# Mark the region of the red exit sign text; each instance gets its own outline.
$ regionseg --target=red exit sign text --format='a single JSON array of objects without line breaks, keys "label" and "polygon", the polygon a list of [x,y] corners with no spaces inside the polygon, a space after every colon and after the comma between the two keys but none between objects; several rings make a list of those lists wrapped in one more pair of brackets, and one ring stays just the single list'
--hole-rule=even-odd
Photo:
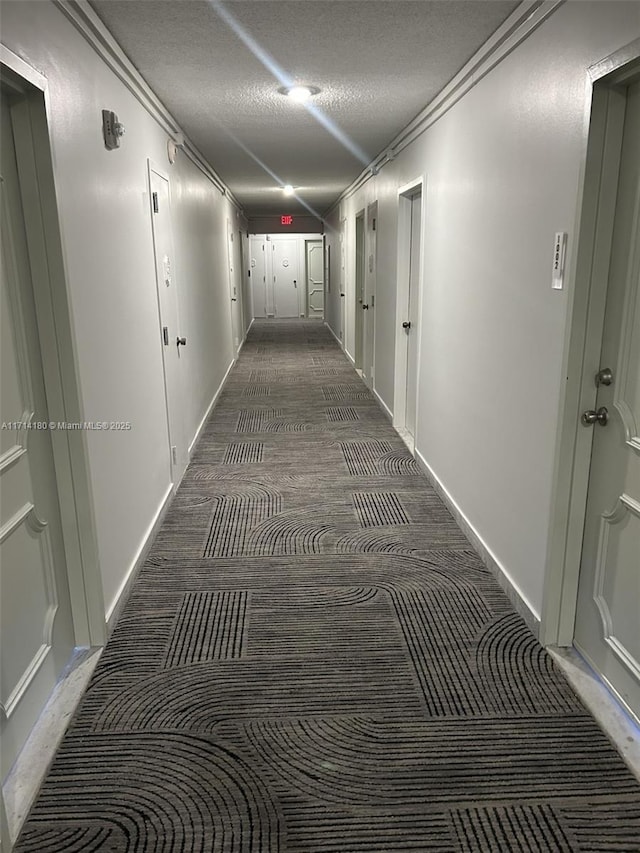
[{"label": "red exit sign text", "polygon": [[292,225],[293,223],[293,216],[291,215],[281,215],[281,225],[285,226]]}]

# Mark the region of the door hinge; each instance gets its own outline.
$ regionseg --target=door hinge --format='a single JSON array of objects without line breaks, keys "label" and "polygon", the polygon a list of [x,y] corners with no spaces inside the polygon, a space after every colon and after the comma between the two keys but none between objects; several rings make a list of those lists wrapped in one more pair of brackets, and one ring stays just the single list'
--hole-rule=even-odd
[{"label": "door hinge", "polygon": [[177,464],[177,447],[175,446],[171,446],[171,450],[172,460],[174,465]]},{"label": "door hinge", "polygon": [[163,341],[165,346],[169,346],[169,338],[168,327],[164,325],[163,330]]},{"label": "door hinge", "polygon": [[154,214],[159,212],[159,208],[158,193],[153,191],[152,196],[153,206],[153,210]]}]

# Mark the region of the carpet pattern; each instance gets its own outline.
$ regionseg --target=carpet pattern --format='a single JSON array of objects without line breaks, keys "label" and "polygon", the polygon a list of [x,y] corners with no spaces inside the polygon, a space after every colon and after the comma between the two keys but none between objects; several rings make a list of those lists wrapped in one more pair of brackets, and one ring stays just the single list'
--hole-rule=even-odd
[{"label": "carpet pattern", "polygon": [[17,853],[152,851],[178,853],[457,853],[640,850],[640,787],[488,572],[323,324],[303,320],[256,322],[195,451],[193,459],[19,839]]}]

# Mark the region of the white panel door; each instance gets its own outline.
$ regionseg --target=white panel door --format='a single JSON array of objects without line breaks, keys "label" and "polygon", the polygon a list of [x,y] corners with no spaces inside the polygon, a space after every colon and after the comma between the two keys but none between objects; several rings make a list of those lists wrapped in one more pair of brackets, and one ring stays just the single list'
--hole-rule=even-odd
[{"label": "white panel door", "polygon": [[235,246],[235,239],[231,223],[227,220],[228,277],[233,341],[234,347],[234,354],[236,354],[241,342],[242,308],[237,283],[237,254]]},{"label": "white panel door", "polygon": [[[574,642],[576,646],[602,675],[635,716],[640,720],[640,156],[640,82],[629,89],[628,94],[607,298],[596,409],[586,415],[594,434]],[[607,384],[609,377],[601,372],[607,369],[611,372],[611,382]]]},{"label": "white panel door", "polygon": [[298,317],[300,313],[298,290],[299,279],[298,260],[298,241],[294,239],[274,239],[272,243],[272,268],[274,291],[274,315],[279,318]]},{"label": "white panel door", "polygon": [[365,302],[365,250],[364,227],[364,213],[356,216],[355,225],[355,277],[354,300],[354,359],[356,368],[362,370],[364,358],[363,346],[364,342],[364,311],[363,306]]},{"label": "white panel door", "polygon": [[186,344],[186,339],[181,334],[171,226],[169,186],[168,178],[149,164],[149,176],[151,196],[152,222],[161,335],[169,438],[171,449],[170,460],[173,483],[179,482],[186,466],[187,456],[184,432],[182,391],[183,363],[182,350]]},{"label": "white panel door", "polygon": [[409,325],[405,327],[407,338],[407,371],[405,428],[412,438],[415,437],[417,394],[418,390],[417,385],[419,327],[419,297],[420,275],[421,233],[421,213],[422,195],[419,193],[411,198],[411,214],[409,264],[409,291],[407,316]]},{"label": "white panel door", "polygon": [[363,331],[363,353],[362,376],[368,387],[372,389],[374,380],[374,348],[375,326],[375,302],[377,267],[377,201],[367,207],[367,227],[365,241],[366,264],[365,269],[365,291],[363,309],[364,322]]},{"label": "white panel door", "polygon": [[323,241],[306,241],[307,292],[307,316],[323,318],[324,312],[324,254]]},{"label": "white panel door", "polygon": [[0,598],[2,779],[7,774],[72,653],[74,637],[49,422],[39,342],[9,108],[2,95],[0,200],[2,225],[0,333],[1,361],[0,408]]},{"label": "white panel door", "polygon": [[267,260],[266,248],[268,245],[263,238],[250,237],[250,264],[253,310],[254,318],[264,318],[268,315],[267,304],[267,279],[266,258]]}]

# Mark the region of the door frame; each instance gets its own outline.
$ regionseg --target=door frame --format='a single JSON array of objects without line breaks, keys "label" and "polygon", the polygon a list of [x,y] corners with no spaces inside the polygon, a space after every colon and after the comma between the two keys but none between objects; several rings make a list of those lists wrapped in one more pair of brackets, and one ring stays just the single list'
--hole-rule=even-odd
[{"label": "door frame", "polygon": [[[80,385],[75,331],[72,322],[60,222],[58,212],[49,123],[51,112],[46,78],[5,46],[0,44],[0,61],[4,78],[17,83],[24,95],[12,109],[16,154],[41,351],[49,417],[55,422],[82,423],[85,419]],[[100,647],[106,640],[107,629],[97,541],[94,506],[89,473],[87,434],[84,430],[55,430],[50,433],[61,517],[75,641],[77,646]]]},{"label": "door frame", "polygon": [[[233,359],[236,360],[241,346],[243,337],[242,330],[243,323],[242,318],[242,288],[238,281],[238,277],[236,272],[237,258],[233,223],[227,216],[226,223],[227,268],[232,345]],[[235,288],[235,296],[232,295]],[[234,309],[234,301],[236,304]]]},{"label": "door frame", "polygon": [[626,101],[624,88],[640,77],[640,38],[588,68],[585,126],[585,152],[581,170],[581,190],[578,202],[579,218],[576,243],[571,261],[572,274],[568,283],[570,293],[562,375],[565,379],[556,438],[553,487],[540,635],[541,642],[546,645],[571,646],[573,641],[593,436],[593,430],[584,429],[580,422],[580,412],[594,407],[597,391],[593,378],[598,366],[603,334],[609,268]]},{"label": "door frame", "polygon": [[369,389],[373,392],[375,387],[375,367],[376,353],[375,349],[376,331],[376,319],[375,302],[377,287],[377,270],[378,252],[377,248],[378,220],[378,201],[376,199],[367,204],[366,211],[364,249],[365,258],[364,279],[364,297],[368,306],[366,319],[363,319],[363,360],[370,354],[370,364],[366,365],[367,369],[362,371],[362,378]]},{"label": "door frame", "polygon": [[[426,206],[426,173],[404,184],[397,189],[398,206],[396,296],[395,374],[394,381],[394,413],[393,424],[402,434],[406,427],[406,392],[408,373],[408,353],[407,338],[401,326],[401,318],[406,310],[409,298],[410,278],[409,252],[411,244],[411,214],[412,200],[419,192],[421,196],[421,226],[424,232]],[[424,270],[424,241],[421,237],[418,283],[418,316],[422,321]],[[419,400],[421,350],[422,336],[418,328],[416,376],[417,396]],[[418,432],[419,407],[416,399],[414,445]]]},{"label": "door frame", "polygon": [[[362,289],[362,298],[363,304],[366,296],[366,211],[364,207],[354,215],[354,271],[353,304],[354,314],[353,337],[353,362],[356,369],[362,371],[364,358],[365,340],[364,319],[362,308],[358,306],[358,295],[359,267],[361,267]],[[358,245],[358,237],[359,223],[361,223],[362,231],[360,253]],[[360,322],[360,335],[358,335],[358,326]]]},{"label": "door frame", "polygon": [[[339,337],[343,350],[346,351],[346,333],[345,335],[348,305],[347,255],[348,221],[345,216],[340,222],[340,230],[339,234],[340,246],[340,276],[338,284],[339,289],[338,293],[339,305]],[[327,264],[329,271],[327,275],[327,293],[331,293],[330,255]],[[330,245],[328,242],[327,247],[330,253]]]},{"label": "door frame", "polygon": [[[166,348],[163,342],[161,348],[162,352],[163,382],[166,414],[167,418],[168,450],[167,462],[173,491],[177,489],[188,465],[189,449],[186,439],[186,432],[183,420],[184,412],[183,400],[172,400],[167,375]],[[176,308],[176,334],[181,328],[181,316],[179,292],[176,273],[176,256],[173,238],[173,221],[171,211],[171,183],[169,174],[148,157],[147,162],[147,180],[149,196],[150,223],[152,239],[158,315],[158,330],[162,336],[163,318],[160,289],[161,285],[157,270],[157,237],[152,200],[152,174],[167,182],[169,203],[169,220],[171,251],[170,261],[172,265],[175,290]],[[179,435],[173,435],[171,413],[176,405],[180,414]],[[174,459],[172,447],[177,448]]]},{"label": "door frame", "polygon": [[305,256],[304,260],[305,276],[305,297],[304,301],[305,315],[307,319],[311,316],[316,317],[316,314],[310,316],[309,297],[309,293],[308,289],[309,283],[309,243],[319,244],[321,249],[322,255],[323,281],[323,308],[321,320],[324,321],[325,315],[326,289],[326,265],[325,261],[326,253],[326,242],[323,235],[319,235],[315,238],[307,237],[304,238],[304,252]]}]

